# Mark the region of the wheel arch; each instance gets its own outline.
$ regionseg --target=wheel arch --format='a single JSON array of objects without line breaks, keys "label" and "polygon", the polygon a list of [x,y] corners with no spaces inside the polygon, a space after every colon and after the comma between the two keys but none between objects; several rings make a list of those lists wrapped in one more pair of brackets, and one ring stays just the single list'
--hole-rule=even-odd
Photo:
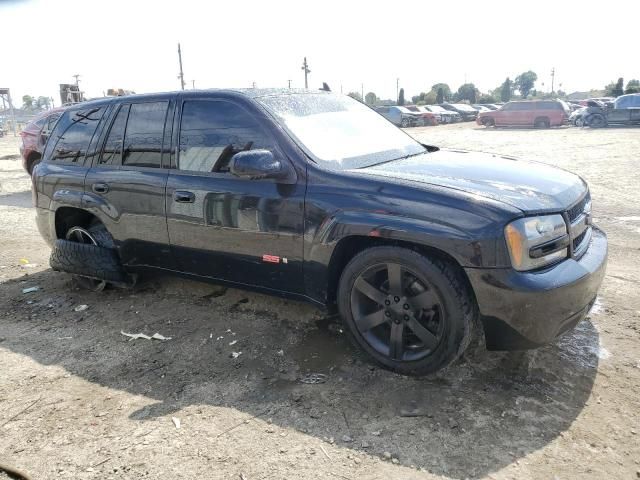
[{"label": "wheel arch", "polygon": [[102,223],[96,216],[86,210],[76,207],[62,206],[56,209],[54,221],[56,237],[58,239],[64,239],[67,231],[73,226],[77,226],[87,228],[96,221]]},{"label": "wheel arch", "polygon": [[357,235],[351,235],[343,238],[337,243],[332,253],[328,267],[327,278],[327,304],[334,305],[337,298],[337,289],[342,272],[351,259],[359,253],[369,248],[383,246],[392,246],[409,249],[426,256],[439,259],[454,266],[459,271],[460,275],[469,291],[470,291],[474,301],[476,301],[472,286],[464,269],[458,260],[451,255],[440,248],[431,245],[418,243],[406,240],[385,238]]},{"label": "wheel arch", "polygon": [[536,116],[534,120],[534,126],[537,126],[539,122],[543,122],[548,126],[552,125],[549,117],[544,115],[539,115],[541,116]]},{"label": "wheel arch", "polygon": [[32,174],[33,169],[35,164],[39,161],[40,161],[42,157],[41,153],[36,151],[31,151],[33,152],[30,152],[26,159],[26,164],[27,170],[29,174]]}]

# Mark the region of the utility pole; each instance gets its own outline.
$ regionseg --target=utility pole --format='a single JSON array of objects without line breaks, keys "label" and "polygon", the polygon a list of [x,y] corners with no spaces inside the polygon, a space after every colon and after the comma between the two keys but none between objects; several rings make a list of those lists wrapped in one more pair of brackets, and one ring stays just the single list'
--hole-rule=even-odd
[{"label": "utility pole", "polygon": [[71,76],[75,78],[75,84],[78,88],[79,86],[79,77],[81,76],[80,74],[76,74]]},{"label": "utility pole", "polygon": [[192,80],[192,89],[195,89],[195,80]]},{"label": "utility pole", "polygon": [[288,88],[291,89],[291,81],[290,79],[286,80],[288,81]]},{"label": "utility pole", "polygon": [[399,78],[397,78],[396,81],[396,99],[398,102],[399,96]]},{"label": "utility pole", "polygon": [[178,43],[178,47],[179,67],[179,74],[178,78],[180,79],[181,87],[182,91],[183,90],[185,89],[185,85],[183,69],[182,63],[181,48],[180,43]]},{"label": "utility pole", "polygon": [[305,78],[305,89],[308,89],[308,74],[311,73],[310,69],[309,69],[306,57],[304,57],[304,61],[302,66],[301,69],[304,70]]},{"label": "utility pole", "polygon": [[551,71],[551,92],[553,95],[554,91],[554,86],[555,72],[555,68],[553,67]]}]

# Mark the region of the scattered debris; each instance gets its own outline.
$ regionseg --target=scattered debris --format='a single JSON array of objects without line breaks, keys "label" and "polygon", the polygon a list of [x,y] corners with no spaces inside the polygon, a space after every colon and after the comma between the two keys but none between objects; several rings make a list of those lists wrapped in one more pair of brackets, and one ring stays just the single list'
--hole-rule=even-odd
[{"label": "scattered debris", "polygon": [[354,440],[348,435],[344,435],[343,434],[342,441],[346,443],[350,443]]},{"label": "scattered debris", "polygon": [[173,338],[171,337],[166,337],[156,332],[151,336],[146,335],[142,333],[132,334],[126,333],[122,331],[121,330],[121,334],[130,338],[129,342],[138,339],[152,340],[153,339],[163,341],[170,340]]},{"label": "scattered debris", "polygon": [[22,259],[19,259],[20,264],[22,265],[26,265],[30,263],[28,259],[24,258],[20,258]]},{"label": "scattered debris", "polygon": [[279,356],[284,356],[284,352],[282,349],[278,351],[275,353]]},{"label": "scattered debris", "polygon": [[327,452],[321,444],[320,447],[320,448],[326,457],[330,460],[331,460],[331,458]]},{"label": "scattered debris", "polygon": [[235,345],[237,342],[237,340],[234,340],[232,341],[227,345],[231,346]]},{"label": "scattered debris", "polygon": [[84,311],[88,309],[88,305],[84,304],[81,304],[74,308],[75,313],[76,312],[80,312]]},{"label": "scattered debris", "polygon": [[300,378],[299,381],[300,383],[309,384],[321,384],[326,382],[327,380],[327,375],[319,373],[309,373]]},{"label": "scattered debris", "polygon": [[230,357],[234,359],[238,358],[242,353],[243,352],[231,352],[231,353]]},{"label": "scattered debris", "polygon": [[392,456],[390,452],[386,451],[384,452],[383,453],[383,458],[388,461],[392,459]]},{"label": "scattered debris", "polygon": [[176,417],[172,417],[172,421],[174,424],[177,430],[181,428],[181,423],[180,419]]},{"label": "scattered debris", "polygon": [[39,291],[41,287],[35,286],[34,287],[30,287],[22,289],[22,293],[25,294]]}]

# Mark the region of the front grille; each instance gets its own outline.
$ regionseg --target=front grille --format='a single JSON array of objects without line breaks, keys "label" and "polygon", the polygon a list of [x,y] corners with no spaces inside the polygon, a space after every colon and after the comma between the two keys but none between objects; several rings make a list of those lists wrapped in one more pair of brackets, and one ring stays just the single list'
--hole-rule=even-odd
[{"label": "front grille", "polygon": [[590,194],[589,192],[578,202],[567,211],[570,223],[574,221],[579,215],[583,213],[585,206],[590,200]]},{"label": "front grille", "polygon": [[588,232],[588,228],[572,240],[573,246],[573,250],[576,251],[582,242],[585,238]]}]

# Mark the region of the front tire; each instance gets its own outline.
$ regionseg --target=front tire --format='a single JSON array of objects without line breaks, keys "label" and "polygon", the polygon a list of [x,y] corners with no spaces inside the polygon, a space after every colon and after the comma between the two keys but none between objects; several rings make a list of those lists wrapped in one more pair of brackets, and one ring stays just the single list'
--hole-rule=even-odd
[{"label": "front tire", "polygon": [[448,262],[424,256],[412,250],[396,247],[373,247],[360,253],[345,267],[340,280],[338,292],[338,307],[351,340],[368,354],[371,359],[386,368],[403,374],[414,375],[424,375],[443,369],[461,356],[471,341],[476,323],[477,313],[475,303],[458,267]]}]

